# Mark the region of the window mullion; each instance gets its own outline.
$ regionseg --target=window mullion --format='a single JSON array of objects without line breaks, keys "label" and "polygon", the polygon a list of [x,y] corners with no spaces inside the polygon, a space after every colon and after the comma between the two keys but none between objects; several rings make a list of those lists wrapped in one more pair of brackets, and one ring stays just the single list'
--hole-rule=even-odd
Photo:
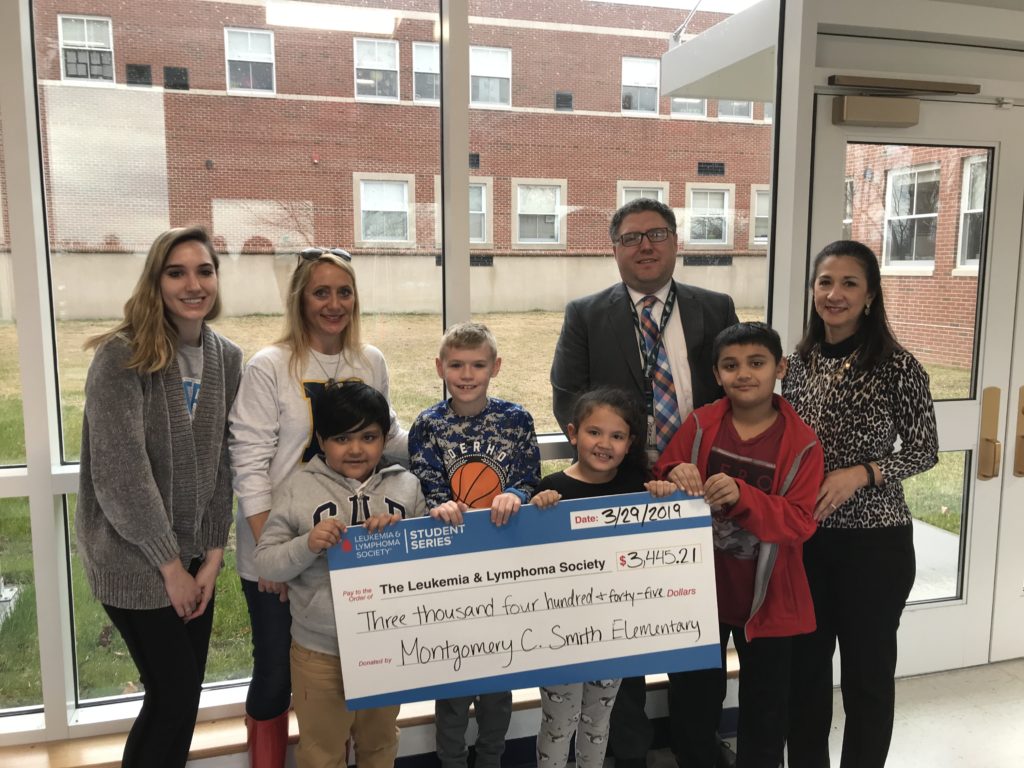
[{"label": "window mullion", "polygon": [[441,86],[442,231],[442,246],[443,260],[442,275],[444,302],[443,319],[445,326],[470,319],[470,260],[468,211],[469,201],[468,185],[469,181],[468,157],[469,151],[469,29],[467,4],[450,0],[441,0]]}]

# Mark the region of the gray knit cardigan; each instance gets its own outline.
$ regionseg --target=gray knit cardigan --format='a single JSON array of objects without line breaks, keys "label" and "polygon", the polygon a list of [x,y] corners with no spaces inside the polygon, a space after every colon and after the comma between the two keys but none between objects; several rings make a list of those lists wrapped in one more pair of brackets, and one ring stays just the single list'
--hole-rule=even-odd
[{"label": "gray knit cardigan", "polygon": [[242,361],[241,349],[204,325],[202,383],[192,420],[187,410],[177,359],[164,369],[149,375],[126,369],[131,352],[129,340],[117,336],[99,347],[87,374],[76,521],[78,551],[93,593],[101,603],[124,609],[155,609],[170,605],[158,566],[176,557],[185,565],[211,548],[225,547],[232,519],[230,467],[227,446],[227,418],[240,380]]}]

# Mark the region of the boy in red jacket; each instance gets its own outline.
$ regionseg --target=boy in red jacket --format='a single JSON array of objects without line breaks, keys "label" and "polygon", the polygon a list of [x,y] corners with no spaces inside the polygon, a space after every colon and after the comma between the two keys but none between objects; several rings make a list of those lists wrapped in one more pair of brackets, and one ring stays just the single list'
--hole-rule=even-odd
[{"label": "boy in red jacket", "polygon": [[[693,412],[681,426],[655,466],[655,477],[670,480],[689,495],[702,495],[711,507],[722,656],[731,633],[740,659],[739,715],[737,741],[737,768],[776,768],[781,764],[788,725],[788,698],[792,636],[815,630],[813,606],[802,559],[802,544],[815,532],[814,507],[823,479],[823,452],[816,436],[783,398],[773,394],[775,381],[783,378],[786,367],[778,334],[762,322],[737,323],[718,334],[713,346],[714,373],[726,396]],[[720,692],[724,700],[726,680],[723,662]]]}]

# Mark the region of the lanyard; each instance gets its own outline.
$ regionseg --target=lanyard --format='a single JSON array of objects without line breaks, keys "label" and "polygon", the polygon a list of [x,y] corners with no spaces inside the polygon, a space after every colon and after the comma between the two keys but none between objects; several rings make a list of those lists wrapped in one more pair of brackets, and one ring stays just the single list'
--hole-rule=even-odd
[{"label": "lanyard", "polygon": [[630,303],[634,325],[639,337],[638,343],[643,361],[643,371],[645,380],[650,391],[659,350],[663,342],[663,334],[674,308],[676,297],[676,289],[673,281],[666,298],[657,335],[649,348],[646,343],[646,337],[641,326],[640,318],[634,303]]},{"label": "lanyard", "polygon": [[[649,420],[653,418],[654,410],[654,395],[653,386],[654,370],[656,366],[658,353],[663,344],[663,334],[672,313],[676,299],[676,288],[673,281],[665,301],[657,336],[648,348],[635,303],[631,301],[630,305],[635,328],[639,337],[638,342],[643,363],[643,370],[645,386],[645,398]],[[650,443],[653,439],[653,433],[648,436]]]}]

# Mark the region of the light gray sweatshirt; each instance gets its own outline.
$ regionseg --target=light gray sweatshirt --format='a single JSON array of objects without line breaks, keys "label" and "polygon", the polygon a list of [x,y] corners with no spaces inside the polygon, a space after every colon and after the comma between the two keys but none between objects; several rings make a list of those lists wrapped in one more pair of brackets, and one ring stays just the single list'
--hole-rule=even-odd
[{"label": "light gray sweatshirt", "polygon": [[405,519],[426,514],[426,503],[417,477],[397,464],[381,465],[363,484],[333,471],[318,455],[274,489],[270,516],[255,550],[256,569],[260,577],[274,581],[288,581],[293,640],[304,648],[333,656],[339,655],[329,569],[326,554],[311,552],[308,543],[309,535],[316,522],[326,517],[336,516],[344,525],[361,524],[367,515],[401,514]]}]

